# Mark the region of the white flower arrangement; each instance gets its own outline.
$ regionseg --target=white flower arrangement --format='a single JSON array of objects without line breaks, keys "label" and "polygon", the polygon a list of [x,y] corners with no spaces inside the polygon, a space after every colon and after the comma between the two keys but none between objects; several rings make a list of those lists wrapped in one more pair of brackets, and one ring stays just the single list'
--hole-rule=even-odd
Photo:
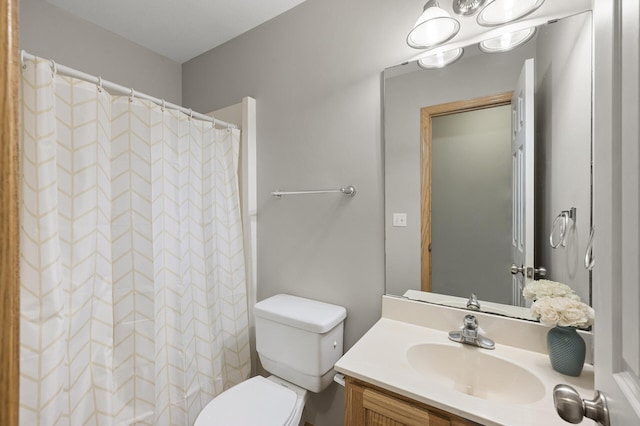
[{"label": "white flower arrangement", "polygon": [[554,297],[544,296],[536,300],[531,307],[533,315],[538,318],[543,325],[550,327],[558,326],[587,327],[593,324],[595,314],[593,309],[586,304],[574,298],[566,297]]},{"label": "white flower arrangement", "polygon": [[568,285],[561,283],[548,280],[537,280],[527,284],[523,290],[523,295],[526,299],[533,300],[531,307],[532,315],[540,321],[544,325],[549,327],[560,326],[587,327],[593,325],[594,315],[594,310],[588,305],[580,301],[580,297]]},{"label": "white flower arrangement", "polygon": [[536,280],[527,284],[523,290],[523,296],[527,299],[536,301],[535,300],[545,297],[563,297],[578,301],[580,300],[580,297],[566,284],[548,280]]}]

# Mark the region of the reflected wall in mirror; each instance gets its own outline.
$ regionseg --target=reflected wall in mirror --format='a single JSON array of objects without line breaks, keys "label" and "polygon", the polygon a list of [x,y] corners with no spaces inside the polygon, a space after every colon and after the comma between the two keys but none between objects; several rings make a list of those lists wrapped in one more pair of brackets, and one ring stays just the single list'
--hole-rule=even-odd
[{"label": "reflected wall in mirror", "polygon": [[[584,268],[584,257],[591,227],[591,123],[592,56],[591,12],[586,12],[541,26],[533,39],[513,51],[496,54],[481,53],[476,47],[467,47],[463,58],[450,66],[436,70],[424,70],[411,63],[389,68],[384,73],[385,143],[385,187],[386,293],[398,295],[421,289],[421,135],[420,112],[422,108],[464,100],[476,99],[512,91],[526,59],[535,58],[535,136],[534,201],[535,267],[542,266],[548,270],[547,279],[569,284],[585,302],[590,302],[590,273]],[[454,165],[446,165],[435,152],[431,160],[450,174],[448,178],[433,181],[433,218],[436,222],[439,214],[444,220],[444,225],[433,224],[433,292],[467,299],[474,292],[480,300],[506,305],[513,303],[509,255],[500,254],[496,241],[509,240],[511,235],[511,211],[489,212],[497,204],[510,205],[510,181],[490,184],[488,175],[474,178],[477,182],[455,198],[468,204],[454,210],[446,208],[438,214],[438,199],[448,196],[457,179],[483,168],[495,171],[505,157],[489,155],[489,148],[479,135],[479,126],[468,128],[455,123],[452,128],[466,136],[466,143],[476,141],[479,146],[462,148],[468,158]],[[561,212],[576,207],[576,220],[568,222],[565,245],[552,250],[549,239],[554,221]],[[406,213],[406,227],[393,226],[393,213]],[[496,215],[507,225],[502,229],[489,229],[489,222],[498,222]],[[449,252],[441,257],[439,249],[449,241]],[[450,156],[461,160],[464,154],[452,152]],[[488,199],[489,204],[481,208],[478,200]],[[500,132],[497,128],[483,132]],[[446,262],[439,266],[439,258]]]}]

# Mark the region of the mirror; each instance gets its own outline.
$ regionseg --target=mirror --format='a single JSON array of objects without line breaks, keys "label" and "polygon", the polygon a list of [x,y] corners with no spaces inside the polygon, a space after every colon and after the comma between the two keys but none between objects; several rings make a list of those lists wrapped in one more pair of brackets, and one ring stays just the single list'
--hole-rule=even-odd
[{"label": "mirror", "polygon": [[[534,38],[514,50],[503,53],[482,53],[476,46],[468,46],[460,60],[444,68],[427,70],[412,62],[384,70],[385,206],[386,293],[464,307],[471,294],[475,292],[483,310],[530,319],[529,310],[522,307],[521,291],[514,288],[509,249],[512,234],[511,155],[508,144],[504,153],[492,152],[489,145],[501,134],[511,127],[511,112],[494,108],[503,124],[487,129],[489,109],[441,116],[428,130],[433,136],[431,158],[436,163],[430,171],[432,188],[431,225],[431,293],[421,291],[424,279],[422,245],[422,192],[424,184],[421,177],[424,130],[421,126],[421,110],[453,103],[503,95],[514,90],[525,61],[534,57],[534,121],[533,214],[534,266],[547,269],[546,279],[564,283],[572,287],[584,302],[590,303],[590,273],[583,265],[591,229],[592,23],[590,11],[540,25]],[[467,144],[460,152],[454,143],[460,137]],[[477,123],[469,126],[460,124],[459,119]],[[576,216],[560,215],[574,208]],[[560,231],[564,234],[559,245]]]}]

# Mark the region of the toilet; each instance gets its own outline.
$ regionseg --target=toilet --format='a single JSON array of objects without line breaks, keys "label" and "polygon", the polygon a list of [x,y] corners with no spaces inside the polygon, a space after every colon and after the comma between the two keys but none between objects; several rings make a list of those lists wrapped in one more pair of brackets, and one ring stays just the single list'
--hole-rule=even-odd
[{"label": "toilet", "polygon": [[343,353],[343,326],[347,310],[343,307],[281,293],[257,303],[254,307],[256,342],[256,347],[262,366],[273,375],[267,378],[258,376],[249,379],[227,390],[212,400],[200,413],[195,422],[194,426],[298,426],[300,422],[309,391],[316,393],[323,391],[331,384],[334,375],[333,366]]}]

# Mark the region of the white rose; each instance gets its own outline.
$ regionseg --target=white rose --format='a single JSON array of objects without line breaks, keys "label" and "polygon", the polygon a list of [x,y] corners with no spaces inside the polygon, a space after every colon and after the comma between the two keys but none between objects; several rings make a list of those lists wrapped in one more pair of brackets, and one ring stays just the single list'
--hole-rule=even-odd
[{"label": "white rose", "polygon": [[592,324],[594,317],[594,312],[591,307],[570,297],[551,297],[547,296],[539,299],[533,303],[531,308],[534,317],[538,318],[543,325],[548,326],[563,326],[586,327]]},{"label": "white rose", "polygon": [[586,324],[583,326],[588,326],[593,325],[593,322],[595,318],[595,312],[593,308],[583,303],[581,303],[580,307],[583,312],[583,313],[587,319]]},{"label": "white rose", "polygon": [[562,310],[559,316],[558,325],[563,326],[586,326],[588,320],[584,314],[582,310],[576,307],[569,307],[566,309]]},{"label": "white rose", "polygon": [[537,300],[532,306],[532,311],[535,317],[538,317],[541,323],[546,326],[553,326],[557,325],[558,321],[560,320],[560,316],[558,311],[551,302],[552,299],[549,297],[544,297]]},{"label": "white rose", "polygon": [[533,300],[545,297],[567,297],[576,300],[580,300],[579,296],[575,294],[575,293],[568,285],[561,283],[548,280],[537,280],[527,284],[523,290],[523,296],[527,299]]},{"label": "white rose", "polygon": [[530,300],[537,299],[536,291],[534,286],[527,284],[523,290],[523,297]]}]

